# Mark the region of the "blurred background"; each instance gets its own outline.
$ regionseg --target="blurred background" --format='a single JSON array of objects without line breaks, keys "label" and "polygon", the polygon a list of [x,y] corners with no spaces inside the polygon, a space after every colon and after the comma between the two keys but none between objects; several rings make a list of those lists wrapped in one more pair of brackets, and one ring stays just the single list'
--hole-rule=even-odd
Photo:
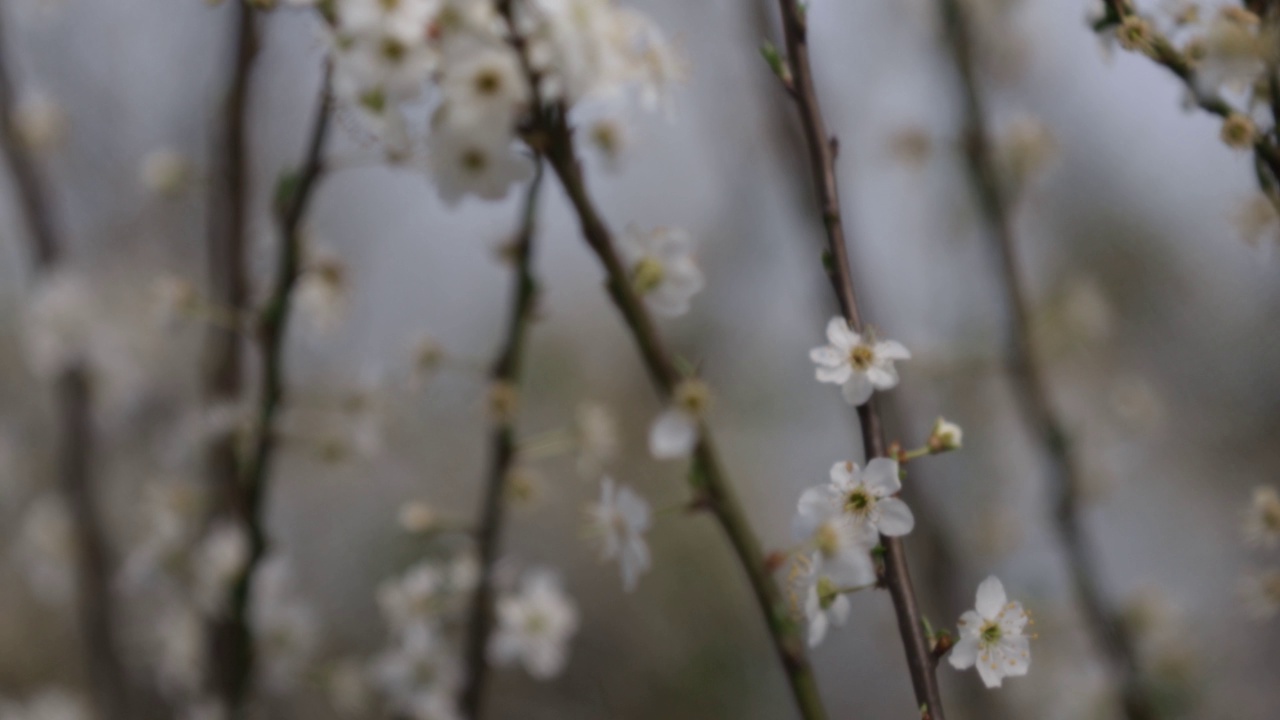
[{"label": "blurred background", "polygon": [[[1280,464],[1280,347],[1274,333],[1280,295],[1272,253],[1279,226],[1258,224],[1252,158],[1221,143],[1216,119],[1180,109],[1181,86],[1146,58],[1124,52],[1109,61],[1078,3],[970,0],[980,24],[981,78],[1004,162],[1024,180],[1015,223],[1035,304],[1036,342],[1088,478],[1086,524],[1108,597],[1140,621],[1140,654],[1176,717],[1268,720],[1277,716],[1280,624],[1253,620],[1237,592],[1242,577],[1276,559],[1246,548],[1239,529],[1254,486],[1273,483]],[[815,71],[831,130],[841,138],[839,167],[858,287],[871,323],[912,350],[899,387],[884,396],[890,438],[916,446],[940,414],[964,426],[964,450],[912,464],[908,491],[922,521],[907,541],[927,617],[952,627],[983,577],[996,573],[1037,618],[1031,674],[988,692],[974,674],[940,670],[952,718],[1113,718],[1107,674],[1078,617],[1051,525],[1042,454],[1023,426],[1001,356],[1008,328],[993,248],[974,205],[958,143],[960,95],[934,2],[855,3],[813,0],[810,12]],[[400,504],[416,499],[463,523],[476,512],[488,445],[482,372],[503,333],[510,277],[497,252],[516,226],[519,198],[444,206],[421,168],[386,166],[369,134],[343,116],[329,154],[344,166],[321,184],[308,219],[311,242],[344,264],[342,308],[329,329],[295,323],[286,354],[295,440],[286,444],[269,491],[269,533],[320,618],[320,659],[373,654],[385,638],[374,589],[425,551],[395,523]],[[708,285],[687,316],[661,324],[677,353],[698,364],[716,396],[709,422],[765,546],[788,547],[796,499],[838,460],[861,459],[855,416],[832,389],[815,383],[807,356],[835,307],[819,261],[822,238],[791,107],[756,51],[763,37],[776,37],[774,2],[632,0],[669,32],[690,66],[670,116],[641,117],[617,171],[589,161],[589,181],[611,226],[683,226],[694,236]],[[210,139],[232,56],[229,8],[188,0],[4,0],[11,69],[22,89],[60,107],[59,139],[41,154],[69,246],[69,265],[86,280],[117,354],[100,376],[98,473],[113,543],[122,557],[138,538],[147,483],[194,471],[173,450],[198,401],[201,325],[155,323],[153,280],[176,274],[201,283]],[[655,566],[631,595],[581,538],[582,507],[598,493],[565,456],[538,460],[534,492],[513,511],[504,544],[515,560],[559,567],[583,618],[566,673],[546,684],[509,669],[494,675],[491,718],[789,718],[795,713],[743,577],[710,518],[662,513],[651,534]],[[82,685],[72,607],[48,575],[59,546],[38,518],[53,483],[50,396],[23,359],[22,319],[33,276],[7,173],[0,188],[0,696]],[[571,426],[579,402],[604,402],[620,417],[621,452],[609,472],[664,509],[688,499],[681,464],[652,461],[644,446],[648,423],[660,408],[558,186],[547,183],[535,267],[546,289],[531,339],[519,429],[529,437]],[[261,297],[274,239],[269,209],[276,178],[300,158],[319,83],[323,47],[310,14],[280,10],[268,16],[251,98],[252,195]],[[858,593],[851,621],[811,654],[834,717],[907,717],[914,703],[890,603],[885,593]],[[159,194],[138,176],[145,158],[164,148],[191,160],[189,187]],[[268,717],[337,718],[320,683],[312,680],[274,703]],[[324,452],[323,434],[354,421],[335,408],[352,392],[367,397],[357,452]],[[125,641],[137,667],[150,668],[146,604],[127,599]],[[427,336],[455,360],[414,381],[415,348]]]}]

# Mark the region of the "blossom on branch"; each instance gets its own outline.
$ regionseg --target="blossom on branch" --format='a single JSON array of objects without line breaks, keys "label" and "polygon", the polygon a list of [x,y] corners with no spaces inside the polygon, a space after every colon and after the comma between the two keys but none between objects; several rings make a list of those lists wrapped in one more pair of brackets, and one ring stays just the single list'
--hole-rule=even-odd
[{"label": "blossom on branch", "polygon": [[894,361],[911,359],[910,351],[896,341],[878,341],[872,333],[859,333],[852,330],[845,318],[835,317],[828,323],[826,333],[829,345],[814,348],[810,352],[810,358],[817,366],[816,377],[820,382],[841,385],[844,398],[851,404],[857,406],[868,402],[874,390],[886,390],[895,387],[899,380]]}]

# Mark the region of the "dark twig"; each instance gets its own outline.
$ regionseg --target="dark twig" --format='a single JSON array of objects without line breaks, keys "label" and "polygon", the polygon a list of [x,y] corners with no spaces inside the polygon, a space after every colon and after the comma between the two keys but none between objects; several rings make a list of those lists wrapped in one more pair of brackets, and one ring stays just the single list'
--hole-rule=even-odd
[{"label": "dark twig", "polygon": [[[785,42],[787,67],[790,74],[785,83],[800,116],[827,238],[826,268],[844,317],[852,328],[860,330],[862,325],[848,256],[835,169],[836,141],[827,131],[814,84],[808,47],[805,13],[798,0],[779,0]],[[884,548],[885,583],[891,595],[916,699],[923,715],[931,720],[944,720],[944,710],[921,614],[909,570],[904,544],[900,538],[881,537]],[[858,409],[864,451],[868,459],[886,456],[881,418],[874,398]]]},{"label": "dark twig", "polygon": [[[486,648],[494,617],[493,569],[498,557],[504,523],[506,481],[517,459],[517,449],[513,418],[505,413],[494,418],[488,474],[482,497],[476,540],[481,572],[470,606],[464,645],[466,678],[460,697],[460,706],[464,717],[475,720],[481,716],[487,676]],[[490,371],[490,380],[495,387],[502,386],[514,389],[519,381],[528,331],[535,318],[538,290],[533,268],[537,213],[543,174],[541,160],[536,158],[535,175],[526,193],[518,230],[512,244],[513,286],[510,311],[503,343]]]},{"label": "dark twig", "polygon": [[[747,575],[802,717],[811,720],[826,718],[826,713],[795,622],[790,615],[783,594],[769,572],[764,553],[720,461],[707,429],[703,426],[695,452],[690,481],[697,496],[693,506],[708,508],[728,538],[741,565]],[[587,190],[581,167],[574,153],[571,132],[561,112],[544,120],[547,144],[547,159],[568,195],[579,220],[584,238],[606,270],[608,290],[638,346],[648,372],[663,396],[669,399],[683,378],[641,300],[634,290],[628,273],[617,252],[611,231],[600,216]]]},{"label": "dark twig", "polygon": [[262,367],[262,387],[249,446],[249,455],[241,477],[236,512],[251,540],[249,561],[234,585],[226,621],[230,626],[228,637],[234,636],[232,647],[228,650],[236,659],[224,690],[226,699],[234,714],[241,711],[250,689],[254,665],[254,649],[249,627],[249,604],[254,571],[268,549],[264,521],[264,501],[276,446],[275,420],[285,401],[284,358],[285,341],[293,290],[302,271],[303,236],[302,221],[323,170],[321,156],[330,125],[332,102],[330,91],[330,68],[326,65],[319,102],[302,166],[297,172],[282,178],[275,198],[280,247],[275,275],[268,298],[257,319]]},{"label": "dark twig", "polygon": [[[104,720],[130,720],[129,687],[114,628],[114,605],[111,589],[111,553],[99,513],[91,470],[94,453],[91,402],[91,381],[87,369],[80,362],[60,372],[55,383],[58,436],[57,471],[60,489],[72,517],[77,559],[77,613],[85,651],[90,689],[96,713]],[[0,147],[14,179],[19,208],[25,219],[36,268],[43,274],[53,273],[61,264],[65,247],[55,226],[54,211],[36,162],[12,123],[16,107],[14,86],[9,72],[5,29],[0,21]]]},{"label": "dark twig", "polygon": [[1009,363],[1025,418],[1038,439],[1047,458],[1049,486],[1056,499],[1055,518],[1058,537],[1063,546],[1076,598],[1095,643],[1103,651],[1119,686],[1123,710],[1128,720],[1152,720],[1159,716],[1143,684],[1133,640],[1119,613],[1111,606],[1100,586],[1096,555],[1085,538],[1080,516],[1081,472],[1070,446],[1068,433],[1052,402],[1048,383],[1032,345],[1032,323],[1029,296],[1021,278],[1010,200],[1006,197],[988,135],[989,127],[977,80],[973,41],[961,1],[940,0],[944,24],[963,92],[965,152],[972,184],[982,214],[998,249],[1006,304],[1011,317]]},{"label": "dark twig", "polygon": [[[258,14],[244,2],[233,3],[232,73],[212,151],[208,211],[207,263],[209,301],[218,307],[227,309],[238,320],[248,312],[247,207],[250,190],[247,131],[251,77],[259,43]],[[206,332],[203,383],[204,402],[208,408],[242,402],[244,389],[242,362],[243,340],[238,328],[210,325]],[[230,704],[242,693],[241,667],[249,640],[246,628],[226,618],[214,618],[209,622],[207,648],[211,690]],[[213,439],[205,459],[214,516],[244,517],[247,513],[240,472],[236,433],[228,432]]]}]

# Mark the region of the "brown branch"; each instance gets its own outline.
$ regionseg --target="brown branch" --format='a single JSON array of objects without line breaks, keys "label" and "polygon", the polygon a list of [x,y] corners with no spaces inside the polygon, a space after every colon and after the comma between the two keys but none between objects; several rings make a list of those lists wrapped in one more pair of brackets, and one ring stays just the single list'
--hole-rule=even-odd
[{"label": "brown branch", "polygon": [[[85,652],[90,691],[96,713],[102,720],[130,720],[130,691],[114,628],[114,604],[111,589],[111,553],[97,505],[96,489],[91,470],[94,458],[91,379],[85,366],[79,363],[60,371],[55,383],[58,436],[57,471],[60,489],[73,520],[77,578],[77,616]],[[55,224],[53,207],[36,161],[15,129],[16,95],[8,66],[5,28],[0,17],[0,149],[13,176],[20,211],[26,222],[35,265],[42,274],[53,273],[61,264],[65,248]]]},{"label": "brown branch", "polygon": [[330,126],[332,103],[330,91],[331,68],[326,64],[319,102],[302,166],[296,173],[283,177],[277,190],[276,205],[280,247],[275,274],[269,297],[257,320],[262,368],[262,385],[248,458],[240,479],[241,492],[235,509],[250,538],[250,558],[233,587],[225,634],[233,643],[227,652],[234,653],[236,662],[229,666],[231,673],[221,690],[234,715],[242,712],[251,686],[255,657],[249,626],[249,606],[254,572],[267,550],[264,501],[277,443],[276,420],[285,400],[284,351],[293,290],[301,273],[303,245],[302,221],[323,170],[321,157]]},{"label": "brown branch", "polygon": [[[209,299],[215,306],[228,309],[234,318],[243,318],[248,311],[247,207],[250,190],[247,131],[251,77],[259,43],[258,16],[245,2],[235,2],[230,10],[234,13],[232,47],[233,62],[230,83],[213,148],[211,181],[209,191],[207,252]],[[203,375],[203,394],[206,407],[242,402],[244,389],[242,362],[243,340],[238,328],[210,325],[206,333]],[[230,703],[242,693],[242,667],[250,641],[246,627],[227,618],[214,618],[209,621],[207,643],[210,690]],[[212,441],[205,458],[208,481],[213,498],[212,511],[215,516],[244,517],[248,512],[241,481],[236,432],[228,432]]]},{"label": "brown branch", "polygon": [[[697,496],[693,506],[707,508],[725,533],[749,581],[802,717],[808,720],[825,719],[826,713],[795,622],[791,617],[783,595],[768,570],[765,555],[719,459],[707,429],[703,427],[695,450],[690,482]],[[561,112],[543,115],[542,131],[546,133],[547,159],[567,194],[578,217],[584,238],[600,260],[607,274],[607,287],[636,343],[649,374],[664,398],[670,399],[676,387],[683,379],[644,305],[634,290],[628,273],[617,252],[611,231],[600,216],[587,190],[582,170],[574,151],[572,136]]]},{"label": "brown branch", "polygon": [[[460,697],[460,708],[464,717],[474,720],[482,715],[488,667],[486,653],[489,635],[494,622],[494,603],[493,570],[499,554],[506,507],[505,496],[509,474],[518,459],[514,420],[511,416],[498,416],[492,433],[488,475],[484,486],[476,535],[476,542],[481,570],[477,587],[472,597],[466,628],[464,655],[466,678]],[[492,385],[516,388],[519,381],[528,331],[534,319],[538,298],[538,289],[533,267],[538,202],[540,197],[543,171],[540,159],[535,158],[537,165],[534,178],[528,188],[522,209],[519,228],[512,244],[513,262],[511,306],[503,343],[489,372]]]},{"label": "brown branch", "polygon": [[1100,586],[1096,555],[1084,535],[1079,506],[1083,481],[1066,429],[1052,402],[1048,382],[1032,345],[1032,322],[1029,296],[1021,278],[1010,203],[1004,192],[988,133],[989,127],[979,88],[970,28],[960,0],[940,0],[944,25],[963,92],[966,155],[972,186],[1000,258],[1005,303],[1011,316],[1009,363],[1025,419],[1039,440],[1047,460],[1050,489],[1056,498],[1055,527],[1066,556],[1071,582],[1088,629],[1118,680],[1123,711],[1128,720],[1154,720],[1158,713],[1143,683],[1133,639],[1120,614],[1111,606]]},{"label": "brown branch", "polygon": [[[828,133],[814,85],[807,40],[806,18],[798,0],[779,0],[790,79],[786,85],[800,116],[827,238],[826,268],[844,317],[855,331],[862,327],[847,250],[835,168],[837,141]],[[899,538],[881,537],[884,548],[885,582],[892,599],[917,703],[931,720],[944,720],[944,712],[934,666],[909,570],[903,541]],[[864,451],[868,459],[885,456],[885,444],[880,416],[874,399],[858,408]]]}]

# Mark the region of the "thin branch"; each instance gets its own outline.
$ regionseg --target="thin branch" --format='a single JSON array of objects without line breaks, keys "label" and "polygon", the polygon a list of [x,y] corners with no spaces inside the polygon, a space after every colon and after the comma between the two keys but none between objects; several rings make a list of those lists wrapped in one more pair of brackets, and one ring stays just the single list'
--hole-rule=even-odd
[{"label": "thin branch", "polygon": [[331,123],[332,101],[330,92],[331,68],[326,64],[319,102],[301,169],[281,180],[276,200],[280,247],[275,274],[269,297],[258,318],[258,329],[262,367],[262,385],[248,458],[240,483],[242,492],[236,510],[250,538],[250,558],[234,586],[227,621],[236,638],[234,650],[239,661],[226,688],[226,699],[233,713],[241,712],[250,688],[254,665],[254,650],[248,624],[249,603],[254,572],[267,550],[264,511],[264,501],[278,439],[275,430],[276,420],[285,400],[284,349],[293,291],[301,272],[303,246],[302,221],[323,170],[321,157]]},{"label": "thin branch", "polygon": [[[813,81],[804,10],[797,0],[779,0],[788,66],[791,75],[786,84],[800,116],[827,238],[826,268],[844,316],[851,328],[859,331],[862,327],[847,249],[834,162],[838,148],[837,141],[828,133]],[[884,548],[885,582],[892,599],[916,699],[923,717],[929,720],[944,720],[944,710],[920,610],[911,578],[903,541],[899,538],[881,537]],[[880,415],[874,399],[858,408],[864,451],[868,459],[885,456],[885,443]]]},{"label": "thin branch", "polygon": [[[506,507],[505,497],[506,481],[519,455],[512,416],[495,417],[496,424],[492,433],[488,475],[483,491],[476,541],[480,565],[479,583],[472,597],[466,629],[464,652],[466,677],[460,700],[462,715],[471,720],[481,717],[488,673],[486,658],[487,643],[494,620],[493,570],[499,554]],[[538,291],[533,265],[538,203],[541,191],[543,171],[540,159],[535,159],[537,163],[534,177],[526,193],[518,230],[512,244],[513,262],[511,307],[503,343],[490,371],[490,379],[494,386],[504,385],[514,389],[519,382],[528,331],[533,321],[538,299]]]},{"label": "thin branch", "polygon": [[[60,372],[55,384],[58,436],[57,471],[60,489],[73,519],[77,569],[77,613],[84,646],[90,690],[97,715],[104,720],[130,720],[129,683],[115,636],[113,600],[111,589],[111,551],[99,514],[91,469],[94,458],[91,381],[86,367],[77,364]],[[36,161],[15,129],[16,95],[9,70],[5,28],[0,17],[0,149],[13,176],[20,211],[26,222],[35,264],[42,273],[53,273],[61,264],[65,248],[55,224],[53,206]]]},{"label": "thin branch", "polygon": [[[236,318],[248,316],[247,207],[250,190],[247,132],[251,78],[259,43],[258,14],[244,2],[233,3],[232,73],[211,160],[212,178],[209,189],[207,255],[210,302]],[[202,384],[206,407],[241,402],[244,390],[242,362],[243,344],[242,333],[236,328],[211,324],[207,330]],[[229,701],[239,696],[243,680],[240,669],[249,641],[244,627],[217,617],[209,622],[207,651],[211,690]],[[240,517],[247,513],[240,473],[236,434],[229,432],[213,440],[205,460],[214,516]]]},{"label": "thin branch", "polygon": [[[782,664],[801,715],[808,720],[818,720],[827,716],[795,622],[790,614],[782,592],[770,574],[764,553],[720,461],[707,429],[703,427],[695,450],[690,482],[696,494],[695,505],[709,510],[727,536],[740,564],[747,575],[776,652]],[[668,400],[683,379],[644,305],[634,290],[629,275],[616,250],[612,233],[600,216],[587,190],[581,167],[575,154],[570,130],[561,112],[551,118],[544,113],[542,131],[546,133],[547,159],[568,195],[579,220],[584,238],[602,263],[607,275],[607,288],[640,350],[646,368],[662,395]]]},{"label": "thin branch", "polygon": [[1031,426],[1048,461],[1048,478],[1055,501],[1055,528],[1065,552],[1072,585],[1088,629],[1099,649],[1104,653],[1119,686],[1123,713],[1130,720],[1153,720],[1160,717],[1144,686],[1134,643],[1120,613],[1113,608],[1101,589],[1096,555],[1084,535],[1079,508],[1083,478],[1066,429],[1052,402],[1049,385],[1032,344],[1032,316],[1029,296],[1021,276],[1010,201],[1005,194],[988,133],[990,128],[979,88],[969,21],[959,0],[939,0],[944,26],[961,85],[964,103],[964,135],[967,162],[972,186],[1000,258],[1004,299],[1011,317],[1009,362],[1026,422]]}]

